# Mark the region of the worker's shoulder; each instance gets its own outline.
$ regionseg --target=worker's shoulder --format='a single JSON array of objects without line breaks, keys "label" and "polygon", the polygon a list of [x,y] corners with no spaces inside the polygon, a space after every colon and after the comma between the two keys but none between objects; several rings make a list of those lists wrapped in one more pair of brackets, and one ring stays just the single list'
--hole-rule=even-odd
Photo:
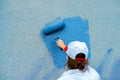
[{"label": "worker's shoulder", "polygon": [[94,80],[101,80],[101,78],[99,74],[95,69],[90,66],[88,66],[88,75],[91,76],[93,77],[91,78],[95,78],[92,80],[96,79]]}]

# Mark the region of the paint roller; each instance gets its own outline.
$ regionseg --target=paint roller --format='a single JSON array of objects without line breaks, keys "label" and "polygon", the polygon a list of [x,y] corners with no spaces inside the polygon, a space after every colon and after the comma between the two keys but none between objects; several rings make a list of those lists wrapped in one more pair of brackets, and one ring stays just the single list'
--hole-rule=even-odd
[{"label": "paint roller", "polygon": [[57,17],[57,18],[50,22],[44,25],[46,26],[43,28],[43,33],[46,35],[48,35],[61,30],[65,27],[65,25],[63,21],[60,17]]}]

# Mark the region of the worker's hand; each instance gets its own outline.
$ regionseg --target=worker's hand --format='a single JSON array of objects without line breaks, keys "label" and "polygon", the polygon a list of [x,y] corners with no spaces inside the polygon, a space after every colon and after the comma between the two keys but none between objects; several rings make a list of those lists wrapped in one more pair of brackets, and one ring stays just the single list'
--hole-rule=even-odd
[{"label": "worker's hand", "polygon": [[58,39],[56,42],[57,46],[61,48],[62,49],[64,49],[66,46],[63,41],[64,40]]}]

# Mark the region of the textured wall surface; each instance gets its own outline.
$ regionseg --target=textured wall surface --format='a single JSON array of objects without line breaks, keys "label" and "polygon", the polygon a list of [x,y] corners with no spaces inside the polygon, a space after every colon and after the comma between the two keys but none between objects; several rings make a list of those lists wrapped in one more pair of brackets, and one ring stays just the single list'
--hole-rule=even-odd
[{"label": "textured wall surface", "polygon": [[120,45],[120,37],[119,33],[120,27],[120,1],[118,0],[99,0],[101,1],[95,0],[0,0],[0,80],[54,80],[58,78],[64,71],[64,69],[58,68],[56,68],[52,58],[45,46],[40,35],[40,31],[46,22],[48,22],[53,19],[59,16],[63,18],[74,16],[80,16],[83,18],[88,19],[89,24],[90,46],[91,50],[91,54],[90,65],[96,69],[100,74],[103,78],[103,80],[120,80],[119,75],[120,77],[120,58],[119,60],[120,55],[119,53],[120,48],[119,43]]}]

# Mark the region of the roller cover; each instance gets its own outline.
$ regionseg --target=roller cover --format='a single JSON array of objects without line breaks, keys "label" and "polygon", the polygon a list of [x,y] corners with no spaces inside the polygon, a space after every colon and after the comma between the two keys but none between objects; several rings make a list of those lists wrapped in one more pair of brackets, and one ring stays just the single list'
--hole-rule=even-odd
[{"label": "roller cover", "polygon": [[57,17],[57,18],[50,22],[44,25],[46,26],[43,28],[43,33],[46,35],[56,32],[64,28],[65,26],[63,20],[59,17]]}]

